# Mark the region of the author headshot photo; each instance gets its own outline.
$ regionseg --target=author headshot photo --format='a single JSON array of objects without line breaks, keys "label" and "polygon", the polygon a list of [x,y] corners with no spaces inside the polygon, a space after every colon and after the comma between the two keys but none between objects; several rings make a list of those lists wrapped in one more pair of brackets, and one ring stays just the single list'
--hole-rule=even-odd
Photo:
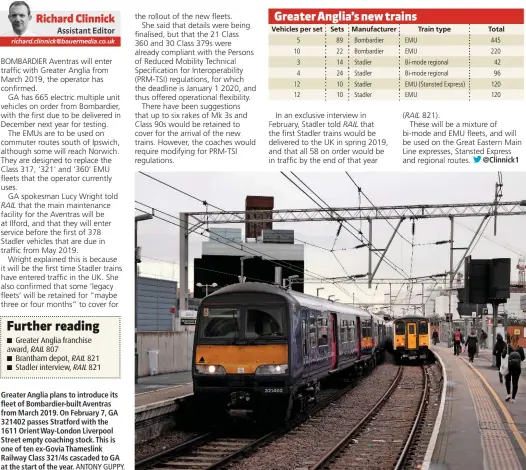
[{"label": "author headshot photo", "polygon": [[31,14],[31,10],[28,4],[24,1],[13,1],[9,7],[8,18],[11,24],[12,30],[3,34],[3,36],[35,36],[28,28],[32,18]]}]

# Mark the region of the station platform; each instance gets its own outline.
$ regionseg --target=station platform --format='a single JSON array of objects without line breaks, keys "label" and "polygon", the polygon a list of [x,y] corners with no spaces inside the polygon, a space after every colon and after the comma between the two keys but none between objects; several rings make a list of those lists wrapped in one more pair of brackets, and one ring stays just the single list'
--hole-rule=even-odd
[{"label": "station platform", "polygon": [[193,393],[193,389],[191,371],[179,372],[138,378],[138,384],[135,385],[135,404],[136,410],[145,406],[174,400],[189,396]]},{"label": "station platform", "polygon": [[515,403],[505,403],[506,389],[499,382],[497,369],[491,367],[492,355],[491,349],[481,349],[473,364],[469,363],[467,353],[463,353],[459,356],[454,356],[453,349],[442,345],[432,347],[445,367],[446,376],[444,396],[439,415],[422,469],[434,469],[463,470],[467,469],[500,470],[517,470],[526,469],[526,381],[523,373],[520,383]]}]

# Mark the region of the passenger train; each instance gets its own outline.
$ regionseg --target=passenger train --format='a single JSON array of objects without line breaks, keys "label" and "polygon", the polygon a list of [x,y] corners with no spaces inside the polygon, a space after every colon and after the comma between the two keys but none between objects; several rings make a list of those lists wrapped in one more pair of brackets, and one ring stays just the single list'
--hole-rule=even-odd
[{"label": "passenger train", "polygon": [[394,320],[393,324],[388,326],[388,330],[391,334],[393,339],[393,346],[396,362],[400,363],[407,359],[417,361],[426,360],[431,361],[435,358],[429,350],[430,342],[429,319],[421,315],[410,315],[401,317]]},{"label": "passenger train", "polygon": [[198,310],[194,340],[192,371],[194,394],[199,406],[211,411],[224,411],[243,410],[264,416],[277,415],[286,419],[305,407],[308,402],[314,400],[322,382],[332,376],[340,374],[354,375],[369,370],[383,359],[387,340],[384,319],[360,309],[262,283],[241,283],[224,287],[203,299]]}]

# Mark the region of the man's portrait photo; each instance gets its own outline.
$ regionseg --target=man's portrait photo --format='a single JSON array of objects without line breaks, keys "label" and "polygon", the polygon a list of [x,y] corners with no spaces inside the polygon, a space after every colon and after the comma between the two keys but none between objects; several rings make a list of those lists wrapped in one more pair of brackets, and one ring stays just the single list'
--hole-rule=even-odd
[{"label": "man's portrait photo", "polygon": [[5,36],[35,36],[28,28],[32,18],[31,14],[31,10],[28,4],[24,1],[13,1],[9,7],[8,18],[11,24],[12,30],[3,34]]}]

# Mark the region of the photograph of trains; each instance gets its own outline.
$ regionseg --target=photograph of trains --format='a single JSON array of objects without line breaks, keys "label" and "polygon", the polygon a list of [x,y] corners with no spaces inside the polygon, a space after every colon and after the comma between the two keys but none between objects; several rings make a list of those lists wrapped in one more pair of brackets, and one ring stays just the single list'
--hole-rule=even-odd
[{"label": "photograph of trains", "polygon": [[[486,172],[349,172],[140,172],[136,174],[135,251],[135,354],[135,470],[194,469],[264,470],[413,469],[526,469],[525,367],[501,368],[511,360],[513,345],[526,339],[525,229],[526,197],[523,174]],[[470,338],[471,352],[453,349],[456,328]],[[505,340],[496,344],[507,356],[492,353],[499,334]],[[473,357],[474,338],[479,346]]]},{"label": "photograph of trains", "polygon": [[201,406],[211,410],[227,410],[242,409],[265,415],[272,414],[288,419],[295,411],[302,410],[310,400],[314,400],[321,383],[334,374],[358,374],[371,369],[384,358],[385,350],[392,347],[392,338],[388,338],[385,319],[360,309],[264,283],[247,282],[227,286],[204,298],[199,306],[194,340],[193,371],[194,394]]}]

